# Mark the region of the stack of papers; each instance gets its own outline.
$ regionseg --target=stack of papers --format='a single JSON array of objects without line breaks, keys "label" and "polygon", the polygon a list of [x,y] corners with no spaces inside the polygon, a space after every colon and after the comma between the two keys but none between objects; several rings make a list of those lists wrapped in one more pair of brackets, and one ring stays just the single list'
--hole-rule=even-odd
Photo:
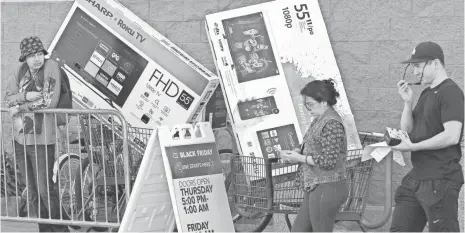
[{"label": "stack of papers", "polygon": [[[366,146],[365,146],[361,161],[365,161],[373,158],[378,162],[379,162],[391,152],[392,148],[388,146],[386,142],[380,142],[378,143],[373,144]],[[399,165],[404,166],[406,165],[403,158],[402,154],[400,151],[394,150],[393,153],[393,157],[394,161],[398,163]]]}]

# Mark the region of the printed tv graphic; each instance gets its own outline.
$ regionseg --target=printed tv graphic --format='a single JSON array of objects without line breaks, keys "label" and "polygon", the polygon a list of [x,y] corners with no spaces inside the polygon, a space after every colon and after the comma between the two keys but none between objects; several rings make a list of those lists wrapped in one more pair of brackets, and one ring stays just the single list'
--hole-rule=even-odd
[{"label": "printed tv graphic", "polygon": [[279,74],[277,64],[274,55],[266,26],[263,18],[263,14],[261,12],[248,15],[222,20],[222,24],[225,29],[229,49],[234,62],[234,67],[236,71],[238,82],[241,83],[274,76]]},{"label": "printed tv graphic", "polygon": [[277,107],[275,99],[273,96],[271,96],[267,97],[254,100],[243,102],[238,103],[239,114],[242,120],[246,120],[273,114],[277,114],[279,113],[279,109]]},{"label": "printed tv graphic", "polygon": [[[231,122],[238,125],[234,129],[242,154],[247,155],[265,156],[272,148],[259,148],[256,132],[283,125],[293,124],[297,132],[297,137],[300,141],[314,119],[302,103],[300,91],[309,81],[332,79],[340,95],[334,108],[341,116],[346,132],[348,149],[353,150],[362,148],[354,118],[329,38],[319,5],[318,0],[288,0],[286,1],[274,1],[212,14],[206,16],[206,27],[210,44],[215,56],[215,64],[221,78],[224,95]],[[279,109],[279,114],[270,114],[267,110],[257,114],[252,111],[245,111],[239,103],[243,100],[262,98],[267,96],[273,96]]]},{"label": "printed tv graphic", "polygon": [[293,124],[288,124],[290,125],[286,125],[268,129],[259,131],[257,131],[257,135],[264,158],[279,158],[279,152],[274,148],[278,148],[280,150],[293,150],[299,146],[299,142],[297,136],[296,130]]},{"label": "printed tv graphic", "polygon": [[104,98],[121,107],[125,104],[126,100],[139,79],[148,62],[141,56],[88,15],[77,7],[62,35],[56,45],[52,55],[52,59],[57,57],[65,63],[85,80],[93,86],[91,89]]}]

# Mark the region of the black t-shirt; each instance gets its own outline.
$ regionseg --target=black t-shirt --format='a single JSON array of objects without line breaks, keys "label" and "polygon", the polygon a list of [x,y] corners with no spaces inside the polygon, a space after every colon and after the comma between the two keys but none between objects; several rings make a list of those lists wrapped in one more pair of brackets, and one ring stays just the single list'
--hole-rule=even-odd
[{"label": "black t-shirt", "polygon": [[[452,79],[447,79],[434,88],[428,87],[422,92],[416,105],[412,113],[413,119],[413,127],[409,136],[414,143],[428,139],[442,132],[444,129],[443,123],[450,121],[458,121],[462,123],[462,132],[463,134],[464,111],[464,93]],[[446,179],[463,182],[464,180],[462,168],[459,162],[462,156],[460,142],[459,143],[442,149],[415,151],[411,153],[411,159],[413,168],[410,174],[413,178],[419,180],[442,179]]]}]

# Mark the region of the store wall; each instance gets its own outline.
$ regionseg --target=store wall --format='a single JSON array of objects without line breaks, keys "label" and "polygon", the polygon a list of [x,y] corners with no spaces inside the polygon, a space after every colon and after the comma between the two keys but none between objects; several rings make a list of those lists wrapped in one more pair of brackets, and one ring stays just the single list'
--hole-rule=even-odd
[{"label": "store wall", "polygon": [[[448,74],[463,86],[463,0],[397,0],[393,1],[375,0],[320,0],[320,6],[324,16],[333,48],[359,130],[381,132],[385,126],[397,126],[402,108],[401,100],[394,86],[404,70],[399,61],[408,57],[416,43],[429,39],[437,42],[444,48]],[[165,35],[208,68],[215,72],[214,65],[203,25],[204,14],[227,10],[267,1],[264,0],[120,0],[123,4],[161,33]],[[1,39],[2,77],[9,76],[18,64],[19,50],[19,42],[25,36],[38,35],[48,47],[73,2],[58,2],[26,3],[2,3],[1,16],[2,30]]]},{"label": "store wall", "polygon": [[[386,126],[398,127],[402,108],[402,101],[397,92],[395,85],[401,77],[404,66],[398,62],[409,57],[416,43],[427,40],[438,42],[444,49],[448,75],[463,87],[464,83],[464,0],[320,0],[320,5],[350,103],[359,130],[382,132]],[[214,64],[204,28],[203,21],[206,14],[250,5],[267,1],[260,0],[120,0],[120,2],[171,40],[212,71],[215,72]],[[1,3],[1,16],[2,29],[1,40],[1,89],[4,94],[6,80],[11,77],[15,68],[19,65],[19,41],[26,36],[38,35],[48,47],[73,2],[45,2],[37,3],[23,2],[21,3]],[[375,168],[368,201],[374,204],[383,202],[383,179],[382,164],[378,164]],[[402,176],[409,170],[410,164],[407,157],[407,168],[394,164],[394,190],[398,185]],[[230,147],[228,139],[220,138],[220,147]],[[421,89],[415,87],[416,98]]]}]

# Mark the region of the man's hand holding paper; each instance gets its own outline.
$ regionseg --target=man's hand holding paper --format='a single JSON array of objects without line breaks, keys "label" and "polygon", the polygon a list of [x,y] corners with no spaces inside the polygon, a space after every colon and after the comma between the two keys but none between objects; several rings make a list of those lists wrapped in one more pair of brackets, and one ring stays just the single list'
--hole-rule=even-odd
[{"label": "man's hand holding paper", "polygon": [[[396,146],[389,146],[387,141],[385,141],[369,145],[365,147],[363,152],[362,161],[365,161],[374,158],[378,162],[385,158],[393,149],[393,158],[396,162],[402,166],[406,166],[401,151],[408,151],[412,144],[407,134],[397,133],[398,137],[402,142]],[[387,129],[388,132],[392,132],[392,129],[388,128]]]},{"label": "man's hand holding paper", "polygon": [[[364,150],[362,158],[362,162],[373,158],[378,162],[379,162],[386,157],[393,148],[389,147],[386,142],[379,142],[381,143],[377,143],[369,145],[364,148]],[[406,166],[401,152],[397,150],[393,150],[393,158],[395,162],[402,166]]]}]

